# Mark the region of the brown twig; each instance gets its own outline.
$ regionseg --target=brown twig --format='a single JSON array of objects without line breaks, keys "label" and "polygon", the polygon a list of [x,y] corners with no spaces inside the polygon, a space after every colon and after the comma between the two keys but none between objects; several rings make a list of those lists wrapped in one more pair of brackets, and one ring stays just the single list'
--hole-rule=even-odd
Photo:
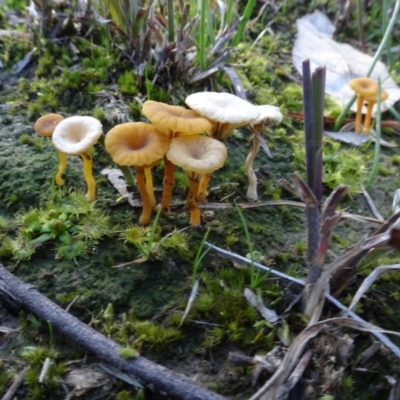
[{"label": "brown twig", "polygon": [[124,359],[117,354],[121,347],[116,343],[82,322],[77,318],[70,314],[41,294],[32,286],[25,283],[10,273],[0,263],[0,280],[11,294],[20,301],[21,305],[42,319],[49,321],[54,328],[58,330],[73,342],[105,361],[126,373],[135,375],[140,383],[156,392],[176,400],[224,400],[225,398],[195,384],[190,378],[172,371],[153,362],[141,356],[128,360]]}]

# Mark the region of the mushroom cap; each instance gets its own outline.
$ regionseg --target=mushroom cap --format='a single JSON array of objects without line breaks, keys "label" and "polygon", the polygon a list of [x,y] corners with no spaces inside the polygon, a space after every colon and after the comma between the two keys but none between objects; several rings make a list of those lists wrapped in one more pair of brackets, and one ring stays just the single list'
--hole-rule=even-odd
[{"label": "mushroom cap", "polygon": [[258,118],[257,118],[251,122],[252,125],[267,124],[271,122],[281,123],[283,116],[278,107],[270,105],[256,105],[255,107],[259,110],[260,114]]},{"label": "mushroom cap", "polygon": [[55,128],[64,118],[61,114],[50,113],[43,116],[37,119],[36,123],[35,121],[34,129],[38,135],[50,137],[53,133]]},{"label": "mushroom cap", "polygon": [[260,112],[257,107],[235,95],[223,92],[222,93],[214,92],[198,92],[188,96],[185,101],[188,106],[199,114],[212,120],[221,123],[228,123],[237,127],[245,125],[259,117]]},{"label": "mushroom cap", "polygon": [[378,88],[378,82],[371,78],[365,77],[358,77],[360,78],[355,78],[351,80],[350,79],[349,85],[358,95],[363,97],[366,98],[372,98],[377,96]]},{"label": "mushroom cap", "polygon": [[[379,101],[383,102],[387,100],[388,98],[388,93],[386,91],[382,90],[381,90],[380,94],[381,96],[381,100]],[[378,101],[377,97],[378,93],[377,92],[375,96],[367,97],[365,97],[366,100],[373,103],[377,103]]]},{"label": "mushroom cap", "polygon": [[193,172],[200,175],[208,174],[222,167],[227,157],[227,150],[225,145],[221,142],[212,138],[204,136],[181,136],[172,139],[166,157],[174,164],[180,167],[186,171]]},{"label": "mushroom cap", "polygon": [[142,122],[130,122],[117,125],[108,132],[105,138],[105,146],[106,150],[110,155],[114,162],[122,166],[149,166],[161,160],[167,152],[170,141],[169,137],[164,134],[155,126]]},{"label": "mushroom cap", "polygon": [[54,130],[52,138],[54,146],[60,151],[66,154],[73,155],[79,155],[89,150],[98,140],[102,134],[102,124],[95,118],[88,116],[72,116],[61,121]]},{"label": "mushroom cap", "polygon": [[199,134],[212,131],[213,125],[211,121],[192,110],[187,109],[183,107],[170,105],[155,101],[149,100],[143,103],[142,113],[155,125],[161,130],[170,136],[174,133],[181,135],[186,135]]}]

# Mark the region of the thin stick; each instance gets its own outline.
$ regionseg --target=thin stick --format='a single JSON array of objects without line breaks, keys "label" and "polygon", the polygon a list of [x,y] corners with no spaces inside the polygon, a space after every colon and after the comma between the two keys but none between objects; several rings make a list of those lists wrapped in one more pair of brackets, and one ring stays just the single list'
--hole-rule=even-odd
[{"label": "thin stick", "polygon": [[124,359],[117,354],[121,346],[98,332],[64,310],[41,294],[31,285],[26,284],[10,273],[0,263],[0,280],[11,294],[19,300],[23,306],[43,320],[47,320],[71,341],[127,374],[132,374],[145,386],[158,393],[162,393],[167,397],[179,400],[226,400],[226,398],[201,387],[184,375],[174,372],[151,361],[141,356],[128,360]]},{"label": "thin stick", "polygon": [[[249,266],[254,265],[254,267],[259,269],[272,275],[274,275],[289,281],[300,285],[304,287],[305,283],[303,280],[292,277],[281,272],[252,261],[246,258],[218,247],[206,241],[204,245],[213,250],[220,255],[235,262]],[[373,335],[399,359],[400,359],[400,349],[388,338],[382,333],[374,331],[370,333]],[[346,312],[349,317],[360,322],[367,322],[350,310],[330,294],[325,294],[326,299],[341,310]]]}]

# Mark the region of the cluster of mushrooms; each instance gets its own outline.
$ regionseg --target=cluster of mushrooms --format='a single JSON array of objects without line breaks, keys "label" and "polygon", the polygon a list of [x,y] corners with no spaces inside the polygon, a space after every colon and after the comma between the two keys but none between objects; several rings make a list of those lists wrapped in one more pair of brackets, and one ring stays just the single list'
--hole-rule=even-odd
[{"label": "cluster of mushrooms", "polygon": [[[247,196],[250,201],[257,201],[257,181],[253,168],[253,162],[262,142],[261,135],[265,125],[283,120],[278,107],[267,105],[256,106],[230,93],[200,92],[188,96],[185,101],[190,109],[149,100],[143,103],[142,112],[149,122],[130,122],[116,125],[106,134],[104,143],[106,150],[117,165],[135,168],[137,185],[143,206],[139,222],[144,225],[150,223],[152,211],[157,207],[153,186],[152,167],[164,160],[164,178],[161,202],[161,210],[164,215],[169,215],[173,185],[175,165],[182,168],[190,179],[190,185],[187,203],[191,225],[199,225],[201,218],[197,202],[205,202],[208,184],[213,172],[223,167],[227,156],[227,150],[224,142],[234,129],[246,125],[250,126],[252,133],[252,148],[246,160],[246,171],[249,181]],[[96,185],[92,173],[92,159],[90,150],[97,142],[102,134],[102,125],[97,119],[87,116],[76,116],[65,118],[58,114],[47,114],[38,119],[35,124],[35,131],[41,136],[51,136],[54,145],[58,151],[59,165],[55,180],[57,185],[64,186],[62,175],[66,167],[68,155],[79,156],[83,158],[84,175],[88,188],[87,196],[92,201],[96,199]]]}]

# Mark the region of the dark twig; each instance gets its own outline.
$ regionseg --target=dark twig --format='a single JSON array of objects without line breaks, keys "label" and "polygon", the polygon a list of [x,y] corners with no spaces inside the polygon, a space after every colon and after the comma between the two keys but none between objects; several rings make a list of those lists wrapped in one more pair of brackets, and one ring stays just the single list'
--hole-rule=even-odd
[{"label": "dark twig", "polygon": [[132,374],[145,386],[172,399],[185,400],[225,400],[223,396],[213,393],[195,384],[190,378],[172,371],[153,362],[141,356],[128,360],[124,359],[118,355],[120,346],[70,314],[38,292],[33,286],[26,284],[10,273],[0,263],[0,279],[12,295],[20,301],[22,306],[35,314],[40,318],[48,322],[73,342],[125,373]]}]

